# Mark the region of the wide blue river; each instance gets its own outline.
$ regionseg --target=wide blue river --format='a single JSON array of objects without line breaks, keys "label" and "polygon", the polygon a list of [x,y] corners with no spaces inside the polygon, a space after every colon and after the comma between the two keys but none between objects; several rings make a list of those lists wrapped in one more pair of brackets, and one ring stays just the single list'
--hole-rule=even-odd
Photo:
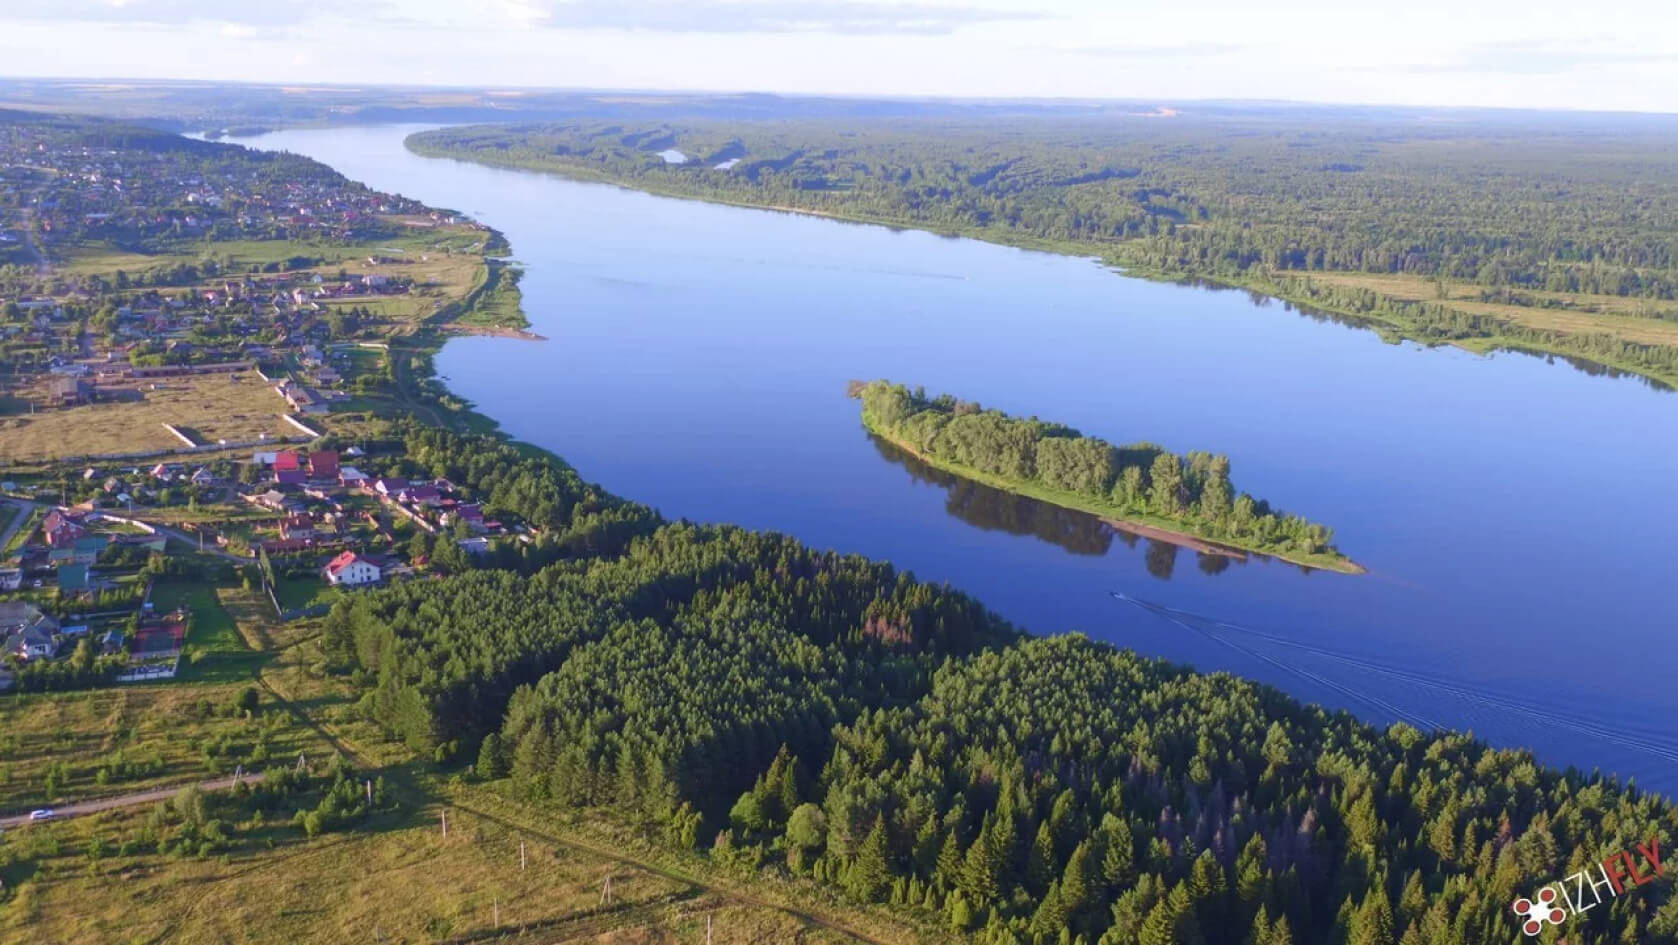
[{"label": "wide blue river", "polygon": [[[591,479],[675,517],[785,531],[813,545],[864,554],[972,592],[1009,619],[1038,634],[1075,630],[1156,656],[1268,681],[1306,700],[1351,710],[1372,721],[1468,729],[1498,745],[1532,747],[1544,762],[1617,772],[1670,795],[1678,788],[1678,491],[1678,394],[1544,358],[1384,344],[1376,335],[1241,293],[1159,284],[1122,276],[1096,262],[914,232],[650,196],[609,186],[415,156],[402,147],[408,126],[276,132],[244,143],[305,153],[373,186],[467,213],[505,232],[524,268],[525,310],[546,343],[472,337],[448,342],[437,363],[448,384],[518,437],[556,451]],[[1309,572],[1275,561],[1231,563],[1113,534],[1091,519],[955,482],[896,457],[865,435],[845,382],[882,377],[1073,425],[1091,436],[1229,453],[1237,487],[1336,528],[1340,548],[1371,569],[1364,577]]]}]

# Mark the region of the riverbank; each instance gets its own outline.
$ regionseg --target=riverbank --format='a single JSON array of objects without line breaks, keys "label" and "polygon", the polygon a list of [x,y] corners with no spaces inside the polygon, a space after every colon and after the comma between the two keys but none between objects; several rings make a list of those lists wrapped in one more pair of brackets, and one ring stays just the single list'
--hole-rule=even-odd
[{"label": "riverbank", "polygon": [[1366,568],[1344,555],[1324,554],[1286,553],[1244,542],[1208,536],[1194,532],[1184,523],[1152,515],[1117,515],[1082,496],[1033,483],[1016,481],[988,474],[920,451],[906,441],[887,432],[877,420],[863,410],[862,421],[868,432],[932,467],[997,489],[1096,517],[1109,527],[1205,554],[1211,554],[1243,560],[1249,556],[1276,559],[1308,569],[1356,575],[1369,573]]},{"label": "riverbank", "polygon": [[[1499,350],[1558,357],[1642,378],[1662,386],[1678,388],[1678,371],[1655,367],[1604,349],[1599,342],[1610,337],[1634,349],[1672,350],[1671,346],[1652,346],[1623,340],[1606,329],[1583,334],[1527,328],[1507,319],[1452,309],[1477,324],[1479,333],[1444,335],[1437,329],[1391,310],[1361,310],[1291,288],[1276,280],[1256,275],[1164,270],[1127,257],[1125,240],[1097,241],[1044,238],[1018,232],[978,226],[936,226],[923,221],[830,207],[795,206],[782,202],[755,201],[661,185],[655,180],[622,177],[590,168],[438,147],[417,141],[425,132],[406,136],[403,146],[414,154],[502,168],[547,173],[573,180],[609,184],[644,193],[749,209],[779,211],[839,221],[967,238],[1015,248],[1102,260],[1127,275],[1159,282],[1206,284],[1255,292],[1361,325],[1393,343],[1405,340],[1432,347],[1449,346],[1482,355]],[[1311,270],[1285,270],[1282,275],[1290,281],[1310,282]],[[1386,309],[1405,306],[1404,300],[1379,296]]]}]

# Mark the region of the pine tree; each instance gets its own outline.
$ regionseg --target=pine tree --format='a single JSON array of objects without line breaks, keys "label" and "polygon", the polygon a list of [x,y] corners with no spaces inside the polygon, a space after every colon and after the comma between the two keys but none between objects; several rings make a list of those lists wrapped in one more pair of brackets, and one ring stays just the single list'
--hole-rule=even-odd
[{"label": "pine tree", "polygon": [[1067,913],[1061,897],[1061,890],[1058,882],[1051,882],[1047,891],[1042,897],[1030,921],[1030,929],[1033,935],[1046,938],[1058,936],[1067,926]]},{"label": "pine tree", "polygon": [[963,856],[960,843],[953,827],[945,834],[937,856],[933,878],[935,883],[946,891],[960,885],[963,865]]},{"label": "pine tree", "polygon": [[1267,847],[1261,835],[1256,833],[1250,837],[1237,858],[1235,889],[1237,897],[1243,905],[1250,909],[1269,901],[1269,892],[1271,885],[1267,862],[1268,858]]},{"label": "pine tree", "polygon": [[1134,841],[1129,827],[1114,817],[1109,823],[1104,824],[1104,845],[1101,869],[1102,879],[1110,889],[1116,890],[1127,886],[1135,879],[1135,856]]},{"label": "pine tree", "polygon": [[1227,893],[1227,880],[1223,868],[1210,850],[1204,850],[1194,861],[1187,884],[1187,895],[1202,928],[1222,928],[1225,924],[1225,900]]},{"label": "pine tree", "polygon": [[1026,870],[1026,889],[1035,896],[1042,896],[1053,879],[1057,866],[1055,855],[1053,837],[1049,823],[1046,819],[1040,824],[1028,856]]},{"label": "pine tree", "polygon": [[1408,929],[1414,926],[1427,909],[1427,899],[1419,870],[1413,870],[1407,879],[1400,898],[1397,920],[1401,926]]},{"label": "pine tree", "polygon": [[997,899],[1000,891],[1000,870],[996,849],[993,843],[989,824],[987,822],[966,852],[961,869],[961,888],[970,904],[978,911],[986,908]]},{"label": "pine tree", "polygon": [[1393,919],[1386,894],[1379,886],[1368,891],[1352,923],[1349,939],[1350,945],[1394,945]]},{"label": "pine tree", "polygon": [[1060,894],[1069,923],[1076,925],[1078,915],[1091,905],[1092,891],[1093,858],[1090,844],[1086,841],[1075,847],[1067,862],[1060,880]]},{"label": "pine tree", "polygon": [[1245,941],[1244,945],[1270,945],[1271,931],[1268,909],[1261,905],[1259,910],[1255,913],[1251,928]]},{"label": "pine tree", "polygon": [[846,890],[857,900],[863,902],[876,902],[890,886],[892,877],[888,857],[888,840],[883,815],[876,817],[873,827],[861,847],[857,857],[846,873]]}]

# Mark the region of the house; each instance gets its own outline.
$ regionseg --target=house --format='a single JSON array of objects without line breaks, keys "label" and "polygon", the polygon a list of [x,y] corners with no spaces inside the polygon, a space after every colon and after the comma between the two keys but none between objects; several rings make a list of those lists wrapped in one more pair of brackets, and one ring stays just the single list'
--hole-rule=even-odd
[{"label": "house", "polygon": [[488,539],[480,536],[457,540],[459,545],[467,554],[475,557],[487,554],[490,549]]},{"label": "house", "polygon": [[381,567],[351,551],[346,551],[333,559],[324,569],[324,575],[328,582],[335,586],[360,586],[378,582],[382,575]]},{"label": "house", "polygon": [[275,453],[274,470],[275,482],[283,484],[301,485],[308,479],[298,452],[288,450]]},{"label": "house", "polygon": [[366,474],[351,466],[342,466],[339,473],[339,483],[346,488],[364,488],[369,480]]},{"label": "house", "polygon": [[441,493],[434,485],[415,485],[401,491],[398,496],[399,501],[410,504],[429,506],[437,506],[441,500]]},{"label": "house", "polygon": [[248,501],[273,511],[282,511],[297,506],[299,501],[277,490],[271,489],[261,494],[253,497],[248,497]]},{"label": "house", "polygon": [[337,480],[339,473],[339,454],[334,451],[322,451],[313,452],[308,458],[309,480],[316,482],[328,482]]},{"label": "house", "polygon": [[17,568],[0,569],[0,591],[10,591],[20,589],[22,582],[22,570]]},{"label": "house", "polygon": [[55,508],[47,515],[42,524],[41,531],[48,545],[52,547],[68,547],[87,533],[79,518],[65,510]]},{"label": "house", "polygon": [[393,499],[408,487],[408,481],[401,477],[381,477],[373,482],[373,490],[383,497]]},{"label": "house", "polygon": [[198,486],[211,487],[223,484],[223,480],[207,467],[201,467],[194,471],[190,478],[192,484]]},{"label": "house", "polygon": [[15,655],[24,660],[48,657],[54,650],[53,639],[59,630],[59,622],[30,603],[23,601],[0,601],[0,640],[0,654]]},{"label": "house", "polygon": [[77,593],[83,593],[92,590],[88,564],[79,562],[67,562],[59,565],[57,569],[57,583],[60,594]]},{"label": "house", "polygon": [[24,661],[50,658],[55,649],[52,635],[40,628],[30,627],[8,636],[0,646],[0,656],[14,656]]},{"label": "house", "polygon": [[89,403],[93,398],[93,387],[85,380],[73,377],[58,377],[51,382],[49,393],[50,399],[53,404],[66,407]]},{"label": "house", "polygon": [[313,520],[306,514],[291,514],[281,521],[279,529],[282,538],[289,540],[306,540],[316,538],[316,530]]}]

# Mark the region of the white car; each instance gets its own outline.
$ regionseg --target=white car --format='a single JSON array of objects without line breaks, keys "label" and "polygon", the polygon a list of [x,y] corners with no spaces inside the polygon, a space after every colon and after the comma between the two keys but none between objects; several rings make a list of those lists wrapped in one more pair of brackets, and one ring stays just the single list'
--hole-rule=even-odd
[{"label": "white car", "polygon": [[41,821],[52,820],[55,816],[54,810],[50,809],[39,809],[32,811],[28,818],[32,821]]}]

